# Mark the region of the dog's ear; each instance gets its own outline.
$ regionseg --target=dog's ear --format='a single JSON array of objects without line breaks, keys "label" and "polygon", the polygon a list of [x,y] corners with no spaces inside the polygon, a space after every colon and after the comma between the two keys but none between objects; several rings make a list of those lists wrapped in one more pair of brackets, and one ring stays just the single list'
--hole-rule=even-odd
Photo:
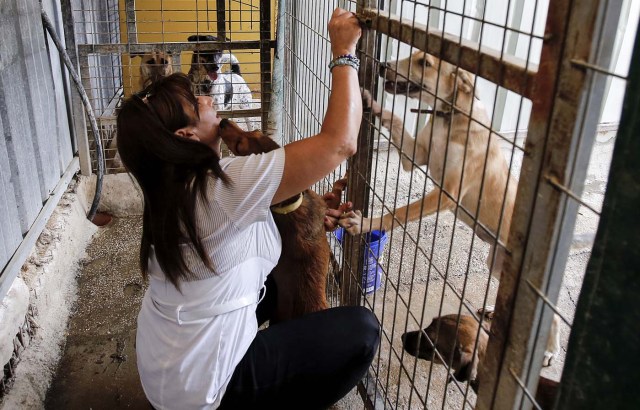
[{"label": "dog's ear", "polygon": [[458,69],[450,74],[456,83],[457,90],[467,94],[473,94],[474,86],[474,80],[472,75],[468,72],[462,69]]},{"label": "dog's ear", "polygon": [[230,150],[235,155],[244,156],[254,154],[266,153],[279,148],[279,145],[273,140],[258,130],[250,131],[245,131],[240,128],[238,124],[227,119],[223,119],[220,123],[220,136]]},{"label": "dog's ear", "polygon": [[213,41],[217,41],[217,38],[211,35],[192,35],[188,37],[188,41],[191,42]]}]

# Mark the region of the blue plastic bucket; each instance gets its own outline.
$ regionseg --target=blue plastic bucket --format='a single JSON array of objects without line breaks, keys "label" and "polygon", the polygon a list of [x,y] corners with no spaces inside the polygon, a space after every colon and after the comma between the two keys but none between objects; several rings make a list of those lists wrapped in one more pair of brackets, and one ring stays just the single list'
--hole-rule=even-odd
[{"label": "blue plastic bucket", "polygon": [[[365,235],[365,253],[362,276],[362,285],[366,294],[371,294],[380,288],[382,280],[382,268],[384,249],[387,239],[386,232],[375,230]],[[344,229],[340,227],[335,232],[336,238],[342,243],[343,241]]]}]

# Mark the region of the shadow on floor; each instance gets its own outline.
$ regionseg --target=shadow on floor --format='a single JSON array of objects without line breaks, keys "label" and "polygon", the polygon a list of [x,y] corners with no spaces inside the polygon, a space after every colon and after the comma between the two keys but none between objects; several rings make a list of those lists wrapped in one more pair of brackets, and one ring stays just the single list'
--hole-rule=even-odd
[{"label": "shadow on floor", "polygon": [[45,401],[45,409],[151,409],[141,387],[136,367],[135,354],[136,318],[144,291],[142,279],[138,265],[139,246],[141,233],[141,217],[128,218],[116,218],[98,232],[87,249],[87,254],[78,277],[78,300],[69,321],[63,354]]}]

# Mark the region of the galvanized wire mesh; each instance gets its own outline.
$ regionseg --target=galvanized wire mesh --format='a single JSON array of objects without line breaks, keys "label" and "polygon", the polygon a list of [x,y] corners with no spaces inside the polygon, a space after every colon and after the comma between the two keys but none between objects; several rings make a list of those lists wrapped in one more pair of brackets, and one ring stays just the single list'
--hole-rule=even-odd
[{"label": "galvanized wire mesh", "polygon": [[[189,73],[196,86],[195,93],[212,96],[221,116],[232,117],[246,129],[257,129],[265,127],[271,99],[271,54],[274,43],[271,21],[273,16],[270,2],[226,0],[222,1],[198,0],[177,2],[168,0],[154,1],[85,1],[75,1],[73,13],[78,53],[78,62],[84,84],[100,123],[104,124],[103,143],[106,152],[107,172],[121,172],[123,168],[115,151],[114,114],[121,100],[140,90],[158,75],[164,76],[174,72]],[[95,168],[95,149],[90,142],[89,150]],[[212,73],[212,67],[215,63],[217,74]],[[89,142],[93,137],[89,128]]]},{"label": "galvanized wire mesh", "polygon": [[[537,406],[535,390],[540,375],[557,382],[561,375],[573,313],[598,220],[598,210],[603,197],[615,125],[598,125],[609,113],[592,78],[573,85],[572,91],[592,104],[562,108],[563,96],[553,94],[565,66],[572,63],[557,48],[579,23],[579,16],[566,25],[552,25],[574,14],[564,5],[540,1],[428,1],[289,2],[286,17],[284,137],[293,140],[319,132],[331,84],[327,65],[331,58],[325,24],[336,5],[355,11],[368,27],[359,47],[361,86],[396,118],[388,122],[366,109],[357,157],[328,177],[319,190],[323,193],[334,180],[349,172],[348,197],[367,219],[387,214],[392,222],[386,232],[386,246],[376,254],[368,235],[351,237],[341,230],[332,241],[336,261],[333,303],[362,303],[376,312],[382,327],[382,345],[361,391],[370,405],[407,408],[437,408],[492,407],[499,403],[522,407]],[[460,365],[442,350],[432,354],[445,364],[432,364],[402,346],[403,333],[427,328],[432,319],[446,314],[467,315],[486,328],[493,324],[487,354],[494,354],[479,366],[486,397],[479,401],[471,385],[449,377]],[[455,113],[471,122],[467,129],[436,126],[434,106],[451,107],[451,95],[424,85],[428,69],[411,76],[397,68],[395,80],[386,86],[379,69],[387,63],[408,57],[420,49],[473,74],[471,87],[487,113],[487,120],[480,119],[477,111]],[[616,39],[600,29],[600,21],[616,21],[620,3],[604,2],[598,15],[598,5],[580,5],[599,17],[590,28],[599,35],[592,62]],[[495,162],[487,157],[489,144],[498,144],[510,178],[503,186],[488,186]],[[556,351],[550,366],[540,371],[554,312],[559,314],[560,351]],[[569,147],[549,147],[554,131],[552,115],[580,131],[567,136]],[[474,154],[468,131],[475,127],[489,135],[482,156]],[[562,157],[557,168],[568,170],[566,183],[555,180],[543,157],[558,154]],[[434,164],[444,156],[445,166],[463,169],[457,184],[449,184]],[[370,294],[366,288],[367,263],[374,264],[382,279],[380,287]],[[439,190],[435,212],[422,215],[422,197]],[[499,254],[506,253],[511,265],[503,269],[501,279],[490,275]],[[535,200],[541,183],[560,193],[560,198]],[[495,321],[482,320],[477,310],[497,302]],[[401,81],[419,89],[411,98],[391,90]],[[599,68],[607,83],[623,81],[626,75]],[[483,212],[499,214],[497,226],[488,226],[481,216]],[[406,206],[418,202],[418,216],[407,221]],[[445,144],[436,145],[425,136],[445,133]],[[481,192],[473,201],[462,200],[461,190]],[[451,144],[456,138],[464,140],[461,158]],[[523,340],[524,350],[506,341],[516,334]],[[465,188],[464,171],[481,186]],[[545,255],[540,267],[530,264],[535,254]],[[586,63],[579,69],[597,73],[598,65]],[[536,253],[535,248],[547,242],[550,249]],[[541,69],[541,63],[554,66],[554,70]],[[466,165],[479,159],[482,167]],[[509,392],[497,398],[498,388]],[[443,343],[429,338],[424,344]],[[427,158],[420,158],[420,150],[428,152]],[[510,320],[520,324],[510,330]],[[528,287],[530,295],[523,294],[522,287]],[[556,78],[543,78],[550,71]],[[537,224],[545,224],[548,229],[540,230]],[[501,198],[490,205],[490,197]],[[520,300],[508,299],[517,293]]]}]

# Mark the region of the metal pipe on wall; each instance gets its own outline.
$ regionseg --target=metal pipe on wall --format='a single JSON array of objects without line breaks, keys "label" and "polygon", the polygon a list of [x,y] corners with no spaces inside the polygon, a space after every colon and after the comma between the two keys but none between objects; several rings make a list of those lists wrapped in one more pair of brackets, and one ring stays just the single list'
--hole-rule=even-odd
[{"label": "metal pipe on wall", "polygon": [[87,215],[87,219],[92,221],[96,214],[100,199],[102,187],[102,183],[104,174],[104,162],[103,149],[96,119],[91,104],[80,79],[63,45],[57,35],[51,21],[45,11],[41,4],[41,14],[44,27],[49,34],[57,48],[79,92],[89,118],[95,140],[97,157],[97,176],[96,187],[93,200],[89,211]]}]

